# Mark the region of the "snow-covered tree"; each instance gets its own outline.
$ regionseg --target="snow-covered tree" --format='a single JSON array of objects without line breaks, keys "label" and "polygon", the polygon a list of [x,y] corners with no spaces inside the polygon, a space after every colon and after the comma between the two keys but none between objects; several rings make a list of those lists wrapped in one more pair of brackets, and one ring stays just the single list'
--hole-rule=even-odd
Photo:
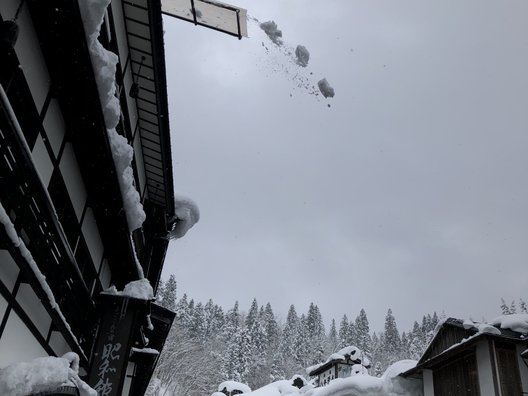
[{"label": "snow-covered tree", "polygon": [[329,355],[337,351],[338,349],[339,344],[336,326],[335,319],[332,319],[327,341],[327,349],[326,354]]},{"label": "snow-covered tree", "polygon": [[169,279],[165,282],[162,290],[158,292],[158,296],[160,305],[174,312],[176,307],[176,302],[177,294],[176,296],[177,289],[177,285],[176,280],[174,275],[170,275]]},{"label": "snow-covered tree", "polygon": [[369,323],[367,317],[365,310],[361,308],[360,314],[356,317],[355,324],[355,333],[356,341],[355,345],[365,353],[369,355],[371,351],[371,340]]},{"label": "snow-covered tree", "polygon": [[349,323],[347,315],[345,314],[342,319],[340,323],[339,332],[338,334],[339,338],[339,347],[342,348],[348,346],[349,332]]},{"label": "snow-covered tree", "polygon": [[501,298],[501,305],[500,307],[502,315],[507,315],[511,314],[510,310],[504,299],[505,298]]},{"label": "snow-covered tree", "polygon": [[528,308],[526,303],[523,299],[519,299],[519,310],[521,314],[527,314],[528,312]]},{"label": "snow-covered tree", "polygon": [[400,335],[397,328],[396,322],[391,309],[389,309],[387,313],[385,321],[384,334],[384,341],[383,345],[384,351],[388,356],[389,364],[393,363],[398,360],[400,355],[401,349],[401,340]]}]

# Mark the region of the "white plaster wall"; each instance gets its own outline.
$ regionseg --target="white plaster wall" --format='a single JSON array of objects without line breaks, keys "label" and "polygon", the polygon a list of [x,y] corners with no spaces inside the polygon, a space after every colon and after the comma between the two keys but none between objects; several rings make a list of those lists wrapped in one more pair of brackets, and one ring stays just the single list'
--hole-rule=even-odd
[{"label": "white plaster wall", "polygon": [[0,369],[12,363],[31,360],[37,357],[43,357],[48,355],[15,312],[11,312],[6,327],[2,336],[0,339]]},{"label": "white plaster wall", "polygon": [[26,283],[22,283],[17,293],[16,298],[17,302],[19,303],[26,314],[28,315],[32,322],[37,328],[43,337],[46,338],[51,324],[51,318],[30,285]]},{"label": "white plaster wall", "polygon": [[7,301],[4,299],[2,295],[0,295],[0,320],[2,320],[8,305]]},{"label": "white plaster wall", "polygon": [[490,351],[489,348],[488,340],[484,340],[479,342],[476,346],[476,357],[478,372],[480,392],[480,396],[496,396],[495,391],[493,380],[493,369]]},{"label": "white plaster wall", "polygon": [[74,152],[71,143],[67,143],[65,146],[64,152],[59,166],[65,183],[78,219],[80,220],[87,198],[87,194]]},{"label": "white plaster wall", "polygon": [[36,168],[43,183],[45,188],[47,188],[49,184],[53,171],[53,164],[50,158],[41,135],[39,134],[34,147],[32,151],[32,158]]},{"label": "white plaster wall", "polygon": [[59,331],[53,331],[51,334],[49,342],[50,347],[52,348],[55,353],[59,357],[63,355],[67,352],[71,351],[71,349],[62,335]]},{"label": "white plaster wall", "polygon": [[103,261],[102,268],[100,269],[99,278],[100,281],[103,289],[110,287],[111,277],[111,272],[110,268],[106,259],[104,260]]},{"label": "white plaster wall", "polygon": [[8,250],[0,250],[0,278],[6,287],[11,291],[13,290],[15,283],[19,273],[19,269],[16,263],[10,254]]},{"label": "white plaster wall", "polygon": [[100,267],[103,254],[103,245],[92,209],[88,208],[85,215],[82,227],[82,232],[84,236],[97,273],[98,272]]},{"label": "white plaster wall", "polygon": [[427,369],[423,369],[423,380],[424,396],[434,396],[434,385],[433,374],[432,370]]},{"label": "white plaster wall", "polygon": [[62,142],[63,142],[65,134],[65,124],[57,99],[51,99],[50,103],[43,122],[44,128],[49,141],[56,158],[58,156]]},{"label": "white plaster wall", "polygon": [[523,362],[523,360],[520,356],[520,355],[524,350],[528,349],[528,344],[524,344],[526,345],[518,345],[516,346],[517,352],[519,369],[521,378],[522,388],[523,393],[528,393],[528,369],[527,365]]}]

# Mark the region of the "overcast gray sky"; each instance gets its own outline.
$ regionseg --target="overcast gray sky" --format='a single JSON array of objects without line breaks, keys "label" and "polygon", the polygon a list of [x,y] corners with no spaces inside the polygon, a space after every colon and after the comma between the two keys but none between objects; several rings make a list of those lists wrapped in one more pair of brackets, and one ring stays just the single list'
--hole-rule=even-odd
[{"label": "overcast gray sky", "polygon": [[[231,0],[260,21],[274,20],[283,32],[285,46],[305,45],[312,54],[307,68],[296,70],[287,56],[276,50],[255,22],[249,22],[249,38],[241,40],[185,22],[164,18],[173,154],[175,191],[197,201],[202,219],[183,239],[171,242],[163,276],[177,275],[179,298],[184,293],[199,301],[213,300],[227,309],[238,299],[244,310],[255,296],[260,304],[270,301],[276,313],[284,317],[291,302],[303,313],[312,301],[319,306],[325,320],[355,317],[364,307],[373,330],[381,330],[388,307],[393,309],[400,331],[407,330],[425,313],[444,310],[448,316],[491,319],[499,313],[500,299],[528,299],[528,188],[527,184],[528,156],[528,3],[524,0],[361,1],[353,0]],[[299,75],[304,82],[326,77],[337,93],[333,99],[318,98],[298,86]]]}]

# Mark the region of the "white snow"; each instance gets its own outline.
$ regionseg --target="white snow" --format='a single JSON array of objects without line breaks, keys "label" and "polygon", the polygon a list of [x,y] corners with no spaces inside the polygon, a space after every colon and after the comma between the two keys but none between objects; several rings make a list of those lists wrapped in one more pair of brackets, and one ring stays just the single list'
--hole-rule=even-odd
[{"label": "white snow", "polygon": [[324,78],[319,81],[318,82],[318,86],[320,91],[325,98],[332,97],[334,97],[335,93],[334,88],[330,85],[326,79],[327,78]]},{"label": "white snow", "polygon": [[158,350],[151,348],[137,348],[133,347],[132,349],[131,347],[131,354],[134,353],[144,353],[154,355],[159,355],[160,352]]},{"label": "white snow", "polygon": [[97,396],[97,393],[79,378],[78,374],[79,364],[79,357],[70,351],[61,358],[53,357],[43,357],[37,358],[29,362],[22,362],[14,363],[0,370],[0,394],[3,396],[24,396],[30,394],[54,390],[61,386],[76,386],[80,392],[80,396]]},{"label": "white snow", "polygon": [[79,3],[92,63],[104,116],[113,158],[115,164],[129,229],[131,231],[140,228],[146,217],[141,204],[139,194],[134,185],[133,171],[131,166],[133,155],[133,150],[124,137],[118,134],[115,129],[118,123],[121,112],[119,101],[116,95],[116,87],[115,76],[118,59],[117,55],[105,49],[98,40],[101,25],[104,19],[105,12],[110,0],[84,0]]},{"label": "white snow", "polygon": [[177,220],[172,230],[168,236],[172,239],[178,239],[182,237],[199,221],[200,217],[200,212],[198,207],[195,202],[188,198],[180,195],[176,195],[175,198],[175,213]]},{"label": "white snow", "polygon": [[233,392],[234,390],[238,390],[242,392],[243,393],[249,393],[251,392],[251,388],[247,385],[246,384],[235,381],[229,380],[230,381],[225,381],[221,383],[218,387],[218,392],[223,392],[224,388],[229,392]]},{"label": "white snow", "polygon": [[395,363],[388,368],[381,378],[374,377],[369,375],[356,375],[346,378],[339,378],[331,381],[327,386],[315,388],[311,388],[305,387],[300,390],[291,385],[292,381],[283,380],[275,382],[254,391],[249,395],[262,396],[275,396],[294,395],[317,396],[414,396],[422,394],[422,385],[421,381],[399,377],[400,374],[416,366],[417,361],[409,360],[404,360]]},{"label": "white snow", "polygon": [[116,287],[112,286],[101,293],[103,294],[121,296],[131,298],[143,300],[154,300],[154,295],[152,287],[150,283],[147,278],[143,278],[138,280],[127,283],[122,291],[118,291]]},{"label": "white snow", "polygon": [[225,394],[221,392],[215,392],[210,396],[225,396]]},{"label": "white snow", "polygon": [[295,50],[296,60],[297,64],[305,68],[308,64],[310,56],[309,51],[304,46],[300,45],[298,45]]},{"label": "white snow", "polygon": [[0,204],[0,223],[2,223],[12,243],[19,249],[21,254],[24,258],[33,272],[43,290],[48,298],[51,308],[56,311],[63,322],[66,328],[77,345],[79,345],[78,340],[71,330],[70,326],[59,307],[56,301],[52,291],[47,282],[45,277],[38,267],[30,252],[18,235],[14,226],[1,203]]},{"label": "white snow", "polygon": [[496,327],[490,324],[486,323],[473,322],[472,320],[466,320],[463,322],[463,326],[466,330],[471,329],[475,329],[480,334],[492,334],[499,335],[501,334],[500,330]]},{"label": "white snow", "polygon": [[[330,355],[326,361],[306,368],[306,372],[308,375],[315,370],[321,367],[327,363],[331,361],[341,361],[346,362],[346,356],[347,354],[352,361],[360,360],[360,365],[366,367],[370,367],[370,360],[364,355],[360,349],[355,346],[346,346],[340,350]],[[363,369],[359,370],[358,368],[354,369],[353,367],[353,371],[359,371],[363,372]]]},{"label": "white snow", "polygon": [[521,333],[528,333],[528,314],[510,314],[508,315],[503,315],[493,319],[490,323],[495,326],[499,326],[502,329],[509,329]]},{"label": "white snow", "polygon": [[277,24],[273,21],[268,21],[260,24],[260,28],[263,30],[273,43],[279,46],[283,45],[282,36],[282,31],[277,28]]},{"label": "white snow", "polygon": [[256,396],[278,396],[295,395],[299,395],[303,392],[293,385],[291,380],[281,380],[273,383],[269,384],[250,393],[249,395]]}]

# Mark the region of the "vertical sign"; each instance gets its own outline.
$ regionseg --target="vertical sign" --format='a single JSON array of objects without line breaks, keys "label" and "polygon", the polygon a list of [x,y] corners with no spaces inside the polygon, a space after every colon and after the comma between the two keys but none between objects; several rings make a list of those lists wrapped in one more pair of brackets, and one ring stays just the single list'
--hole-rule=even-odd
[{"label": "vertical sign", "polygon": [[89,385],[98,392],[98,396],[116,396],[121,394],[123,383],[126,373],[126,366],[128,358],[129,342],[134,326],[135,310],[128,307],[130,300],[126,298],[114,296],[105,296],[104,311],[100,330],[89,377]]}]

